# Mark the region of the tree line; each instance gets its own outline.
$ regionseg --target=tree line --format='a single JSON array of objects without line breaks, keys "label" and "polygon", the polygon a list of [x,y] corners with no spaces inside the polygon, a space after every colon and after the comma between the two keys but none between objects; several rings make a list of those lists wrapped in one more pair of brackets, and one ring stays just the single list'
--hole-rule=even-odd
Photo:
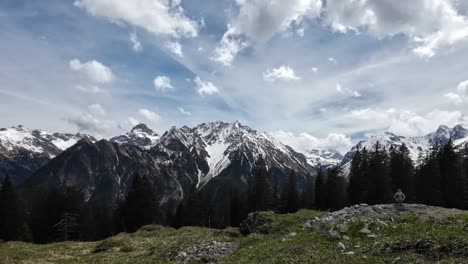
[{"label": "tree line", "polygon": [[[153,188],[149,178],[141,175],[134,175],[132,183],[124,200],[107,207],[96,207],[87,204],[81,192],[70,188],[62,190],[51,190],[35,189],[20,193],[15,190],[8,177],[4,179],[0,191],[0,239],[30,241],[37,243],[45,243],[69,240],[98,240],[122,232],[134,232],[144,225],[157,224],[178,228],[184,226],[202,226],[216,228],[223,228],[227,226],[238,226],[248,213],[255,211],[273,211],[277,213],[292,213],[302,208],[324,210],[336,210],[352,204],[365,203],[371,204],[394,203],[393,195],[399,188],[405,193],[407,202],[466,209],[468,205],[468,146],[458,150],[451,141],[445,144],[432,144],[428,152],[420,156],[416,165],[412,161],[407,146],[403,145],[386,149],[378,142],[370,149],[357,149],[347,169],[339,166],[319,169],[316,177],[309,177],[299,183],[296,173],[290,170],[286,182],[279,184],[272,175],[272,171],[266,170],[265,161],[260,159],[252,169],[253,176],[248,180],[246,191],[232,188],[215,200],[210,192],[197,189],[194,184],[185,194],[183,200],[174,207],[160,205],[161,197]],[[349,170],[349,178],[343,177],[343,169]]]}]

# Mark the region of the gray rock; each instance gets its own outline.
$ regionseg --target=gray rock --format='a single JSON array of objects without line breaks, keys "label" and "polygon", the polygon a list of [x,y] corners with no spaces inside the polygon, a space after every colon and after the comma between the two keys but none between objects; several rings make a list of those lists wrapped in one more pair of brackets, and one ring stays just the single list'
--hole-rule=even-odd
[{"label": "gray rock", "polygon": [[221,258],[228,255],[232,254],[236,250],[238,246],[236,243],[221,242],[215,241],[203,241],[192,246],[186,249],[179,251],[174,260],[178,263],[193,263],[191,262],[215,263]]},{"label": "gray rock", "polygon": [[338,247],[341,251],[345,251],[346,249],[346,245],[345,247],[344,243],[340,242],[338,243]]},{"label": "gray rock", "polygon": [[358,232],[361,234],[368,235],[372,233],[372,231],[365,227],[363,228]]},{"label": "gray rock", "polygon": [[349,227],[348,227],[347,223],[341,223],[339,226],[339,232],[342,233],[347,233],[349,231]]},{"label": "gray rock", "polygon": [[337,231],[333,230],[329,230],[327,233],[329,238],[333,240],[337,240],[341,239],[341,237],[339,233]]}]

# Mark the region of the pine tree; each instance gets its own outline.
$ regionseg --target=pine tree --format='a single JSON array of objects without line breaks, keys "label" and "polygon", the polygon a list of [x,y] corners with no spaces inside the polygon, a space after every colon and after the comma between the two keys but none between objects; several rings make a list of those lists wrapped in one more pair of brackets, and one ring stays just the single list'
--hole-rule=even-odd
[{"label": "pine tree", "polygon": [[308,177],[305,183],[304,192],[303,190],[302,199],[302,207],[308,209],[313,209],[315,204],[315,188],[314,181],[312,177]]},{"label": "pine tree", "polygon": [[134,232],[144,225],[157,223],[158,207],[157,197],[153,188],[153,186],[147,177],[140,177],[138,174],[134,175],[132,183],[122,207],[124,230],[128,232]]},{"label": "pine tree", "polygon": [[363,174],[363,156],[359,148],[358,148],[355,153],[351,161],[349,179],[349,184],[348,189],[349,199],[351,204],[357,204],[362,202],[363,188]]},{"label": "pine tree", "polygon": [[315,192],[316,196],[315,200],[316,206],[318,209],[323,210],[327,209],[327,194],[328,192],[326,184],[326,176],[323,170],[319,169],[316,177],[315,186]]},{"label": "pine tree", "polygon": [[389,175],[388,160],[388,156],[386,150],[381,146],[380,142],[376,142],[374,146],[373,150],[370,154],[369,164],[367,176],[370,183],[368,191],[368,195],[365,200],[368,204],[392,203],[391,180]]},{"label": "pine tree", "polygon": [[431,143],[431,146],[428,152],[423,159],[421,164],[418,166],[416,176],[416,199],[418,203],[437,206],[442,206],[444,202],[441,187],[441,180],[442,182],[440,165],[441,151],[441,147],[436,143]]},{"label": "pine tree", "polygon": [[464,198],[464,183],[461,166],[461,161],[460,156],[453,143],[450,138],[449,141],[442,147],[442,151],[440,159],[441,188],[444,201],[444,206],[452,208],[463,208]]},{"label": "pine tree", "polygon": [[250,195],[250,199],[249,203],[253,206],[251,211],[267,211],[273,209],[273,185],[272,181],[271,172],[267,171],[265,163],[263,159],[259,159],[255,165],[255,176],[252,189],[251,188],[252,193]]},{"label": "pine tree", "polygon": [[28,240],[31,236],[29,231],[29,227],[25,223],[23,215],[20,209],[20,202],[8,175],[4,179],[1,186],[0,193],[0,239],[7,241],[10,240]]},{"label": "pine tree", "polygon": [[406,196],[406,201],[414,201],[414,169],[412,161],[409,155],[409,151],[405,144],[400,145],[402,146],[396,147],[392,147],[389,152],[390,152],[390,164],[389,164],[391,183],[392,181],[392,193],[395,193],[400,188]]},{"label": "pine tree", "polygon": [[281,201],[282,207],[281,212],[284,213],[292,213],[296,212],[299,208],[299,200],[297,188],[297,178],[295,173],[292,169],[288,177],[288,181],[281,196]]},{"label": "pine tree", "polygon": [[346,186],[345,179],[339,175],[341,175],[341,171],[340,167],[336,166],[329,169],[328,177],[326,185],[327,193],[326,200],[326,204],[328,209],[336,210],[340,209],[344,207],[346,203],[346,192],[345,190]]}]

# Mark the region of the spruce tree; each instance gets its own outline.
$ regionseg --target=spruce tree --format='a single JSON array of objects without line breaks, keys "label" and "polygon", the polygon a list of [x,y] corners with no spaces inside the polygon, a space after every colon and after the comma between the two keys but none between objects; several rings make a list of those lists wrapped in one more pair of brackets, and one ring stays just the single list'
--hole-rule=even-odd
[{"label": "spruce tree", "polygon": [[147,177],[140,177],[138,174],[134,175],[132,183],[122,207],[124,230],[128,232],[134,232],[144,225],[157,223],[157,217],[159,208],[156,194],[151,183]]},{"label": "spruce tree", "polygon": [[367,176],[370,183],[370,187],[368,190],[368,195],[366,201],[370,204],[389,203],[393,202],[392,198],[391,185],[391,180],[389,175],[388,160],[388,156],[386,151],[378,141],[377,141],[373,148],[373,150],[370,154],[368,175]]},{"label": "spruce tree", "polygon": [[400,188],[406,196],[406,201],[414,201],[414,170],[413,163],[409,155],[409,150],[404,143],[400,147],[392,147],[389,152],[390,152],[390,176],[392,184],[392,193],[395,193]]},{"label": "spruce tree", "polygon": [[28,240],[31,236],[29,232],[29,229],[26,225],[24,220],[23,215],[20,209],[20,202],[18,198],[17,194],[8,175],[4,179],[1,186],[0,193],[0,239],[7,241],[12,240]]},{"label": "spruce tree", "polygon": [[441,188],[444,201],[444,206],[452,208],[463,208],[464,200],[464,181],[462,173],[460,156],[451,139],[441,148],[440,166]]},{"label": "spruce tree", "polygon": [[288,177],[288,181],[283,191],[283,193],[281,197],[281,203],[282,207],[281,212],[284,213],[292,213],[296,212],[299,208],[299,200],[297,188],[297,178],[295,173],[292,169]]},{"label": "spruce tree", "polygon": [[363,170],[362,172],[363,166],[363,157],[359,148],[358,148],[355,153],[351,161],[349,179],[349,184],[348,189],[349,199],[351,204],[357,204],[362,202],[363,188]]},{"label": "spruce tree", "polygon": [[421,164],[418,166],[416,176],[416,199],[418,203],[437,206],[442,206],[444,203],[443,194],[441,188],[441,180],[442,182],[440,165],[441,151],[441,147],[436,143],[432,142],[429,150],[426,154],[422,160]]},{"label": "spruce tree", "polygon": [[328,192],[326,184],[326,176],[322,168],[321,170],[321,167],[318,171],[316,178],[315,185],[315,192],[316,196],[315,200],[316,206],[319,210],[323,210],[327,209],[327,194]]},{"label": "spruce tree", "polygon": [[327,193],[326,199],[327,209],[337,210],[343,208],[346,203],[345,179],[341,175],[341,170],[339,166],[335,166],[330,168],[328,173],[328,177],[326,185]]},{"label": "spruce tree", "polygon": [[272,181],[271,172],[267,171],[264,159],[259,159],[255,165],[255,169],[253,186],[251,190],[250,199],[249,203],[250,203],[252,207],[252,211],[267,211],[273,209],[273,185]]}]

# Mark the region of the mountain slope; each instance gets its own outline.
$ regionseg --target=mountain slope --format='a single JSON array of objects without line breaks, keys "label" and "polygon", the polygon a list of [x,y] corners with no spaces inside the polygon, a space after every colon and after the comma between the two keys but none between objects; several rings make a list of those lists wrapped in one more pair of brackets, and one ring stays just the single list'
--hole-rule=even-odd
[{"label": "mountain slope", "polygon": [[86,138],[95,141],[93,137],[87,135],[77,134],[56,133],[52,134],[39,130],[32,130],[21,126],[0,129],[0,180],[7,174],[9,175],[15,185],[20,184],[33,172],[66,149],[73,145],[81,139]]},{"label": "mountain slope", "polygon": [[132,128],[132,130],[124,135],[114,137],[110,139],[111,142],[115,142],[121,144],[130,144],[138,146],[145,149],[148,149],[155,146],[159,141],[160,136],[155,132],[149,128],[144,124],[140,124]]},{"label": "mountain slope", "polygon": [[[135,175],[148,177],[158,195],[161,203],[173,202],[182,199],[184,192],[182,184],[178,181],[178,177],[190,177],[192,173],[187,173],[187,168],[172,166],[172,162],[166,154],[147,150],[131,144],[119,144],[105,140],[94,143],[87,139],[83,139],[75,145],[68,149],[41,168],[28,179],[25,184],[26,187],[42,187],[48,189],[57,188],[62,189],[70,187],[80,190],[85,194],[85,200],[91,204],[106,205],[111,205],[124,198]],[[190,187],[185,185],[186,189]]]},{"label": "mountain slope", "polygon": [[408,147],[410,156],[414,163],[417,164],[419,157],[428,151],[432,142],[440,144],[446,144],[450,139],[454,142],[455,146],[462,146],[468,143],[468,130],[461,125],[457,125],[452,128],[450,128],[442,124],[435,132],[423,136],[413,137],[408,137],[398,136],[390,132],[385,132],[381,134],[372,136],[360,142],[349,151],[344,157],[341,164],[344,169],[344,174],[346,177],[349,171],[350,162],[357,149],[372,149],[375,145],[378,142],[388,150],[392,146],[396,147],[404,144]]}]

